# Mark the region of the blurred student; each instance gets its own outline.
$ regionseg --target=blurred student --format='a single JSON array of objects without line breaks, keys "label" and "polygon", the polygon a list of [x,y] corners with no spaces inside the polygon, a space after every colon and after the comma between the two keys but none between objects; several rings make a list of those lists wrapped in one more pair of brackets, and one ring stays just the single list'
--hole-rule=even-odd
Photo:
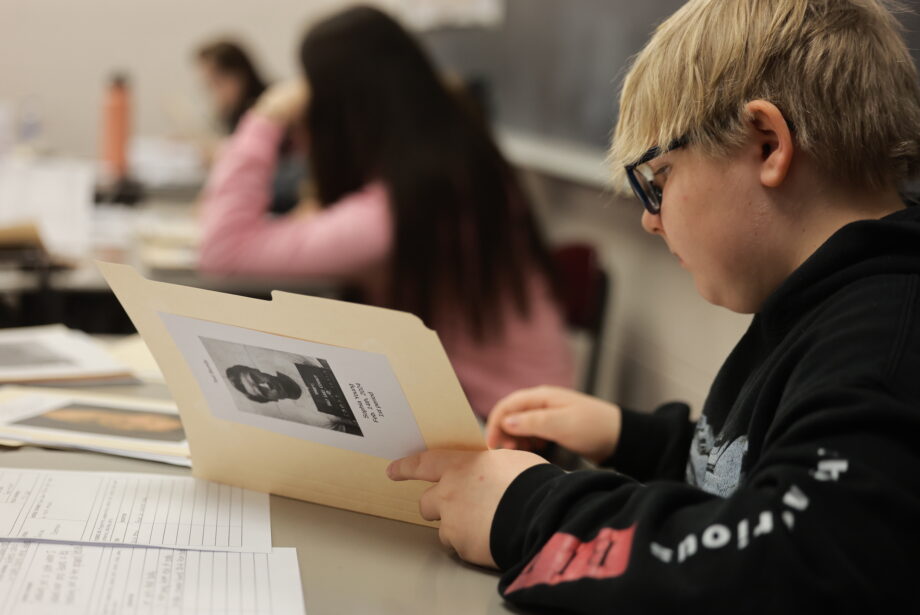
[{"label": "blurred student", "polygon": [[223,132],[228,135],[233,133],[245,113],[251,108],[266,89],[268,85],[257,69],[252,60],[240,44],[229,40],[218,40],[200,47],[196,57],[201,79],[210,98],[215,116]]},{"label": "blurred student", "polygon": [[693,277],[700,294],[711,303],[756,316],[716,377],[699,421],[693,424],[685,404],[668,404],[652,414],[639,414],[591,397],[552,387],[523,390],[502,401],[488,419],[489,445],[525,449],[532,438],[555,441],[617,471],[565,472],[524,450],[432,451],[393,463],[387,472],[394,478],[436,482],[419,500],[422,517],[440,520],[440,538],[470,562],[502,568],[501,593],[515,604],[574,613],[879,613],[920,611],[915,575],[920,536],[920,207],[905,207],[896,188],[920,172],[920,83],[896,22],[881,0],[691,0],[661,26],[635,61],[625,81],[612,158],[645,207],[643,228],[661,239]]},{"label": "blurred student", "polygon": [[[306,276],[337,279],[360,287],[369,303],[414,312],[438,333],[474,410],[484,416],[500,398],[519,387],[541,384],[572,385],[573,374],[561,315],[550,281],[550,258],[521,185],[480,121],[444,84],[417,42],[391,18],[374,9],[359,7],[340,13],[315,26],[304,39],[300,53],[305,79],[271,88],[244,118],[209,180],[202,211],[203,237],[198,261],[202,270],[223,273]],[[265,218],[278,145],[286,129],[304,117],[318,207],[313,214],[279,221]]]},{"label": "blurred student", "polygon": [[[243,117],[269,86],[242,45],[230,40],[218,40],[200,47],[196,55],[197,64],[201,79],[208,94],[218,126],[224,135],[232,135]],[[294,145],[294,139],[288,134],[279,144],[279,161],[276,167],[272,184],[273,189],[272,198],[268,211],[274,214],[285,213],[295,208],[300,201],[306,176],[304,158]],[[225,143],[222,142],[210,158],[219,157]]]}]

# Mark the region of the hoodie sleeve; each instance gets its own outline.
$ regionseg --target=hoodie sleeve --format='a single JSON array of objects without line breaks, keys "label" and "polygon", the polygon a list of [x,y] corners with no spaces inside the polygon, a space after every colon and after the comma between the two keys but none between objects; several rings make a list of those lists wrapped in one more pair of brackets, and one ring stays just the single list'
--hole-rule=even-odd
[{"label": "hoodie sleeve", "polygon": [[[551,465],[539,465],[522,473],[505,492],[492,523],[491,554],[504,573],[498,588],[508,601],[525,606],[553,607],[576,613],[615,613],[883,612],[896,605],[917,607],[915,560],[920,546],[920,455],[916,446],[920,425],[920,385],[916,376],[920,362],[920,334],[915,326],[900,329],[889,357],[863,362],[867,368],[841,376],[841,362],[853,363],[840,348],[862,353],[866,345],[847,337],[855,327],[835,328],[837,333],[814,347],[791,374],[755,461],[729,496],[716,496],[682,482],[658,480],[643,483],[620,473],[604,471],[565,472]],[[905,309],[904,322],[916,318]]]},{"label": "hoodie sleeve", "polygon": [[669,403],[660,407],[652,414],[642,413],[622,408],[621,438],[615,453],[600,464],[642,481],[661,479],[680,480],[684,477],[689,450],[695,424],[689,420],[690,407],[683,403]]},{"label": "hoodie sleeve", "polygon": [[619,613],[756,612],[812,613],[859,607],[870,613],[880,606],[871,596],[896,596],[913,586],[904,563],[912,562],[920,545],[920,460],[908,435],[920,432],[917,409],[878,394],[855,390],[840,393],[852,397],[849,403],[829,408],[830,396],[812,398],[812,417],[790,426],[732,496],[722,498],[682,483],[661,481],[642,484],[620,473],[597,471],[567,473],[547,464],[525,471],[506,491],[492,524],[491,545],[493,557],[504,572],[499,589],[509,601],[523,605],[564,608],[582,614],[609,610]]}]

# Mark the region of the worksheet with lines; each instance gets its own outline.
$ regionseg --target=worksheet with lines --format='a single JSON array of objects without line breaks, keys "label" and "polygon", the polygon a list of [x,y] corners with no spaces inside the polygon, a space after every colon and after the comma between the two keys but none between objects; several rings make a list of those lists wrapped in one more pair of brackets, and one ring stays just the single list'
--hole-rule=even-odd
[{"label": "worksheet with lines", "polygon": [[7,615],[47,615],[126,614],[143,613],[147,615],[304,615],[303,595],[295,549],[275,549],[270,553],[236,553],[136,547],[112,547],[42,543],[7,542],[0,544],[0,613]]},{"label": "worksheet with lines", "polygon": [[110,545],[133,545],[216,551],[271,553],[269,495],[199,479],[148,474],[9,469],[0,469],[0,540],[31,540]]}]

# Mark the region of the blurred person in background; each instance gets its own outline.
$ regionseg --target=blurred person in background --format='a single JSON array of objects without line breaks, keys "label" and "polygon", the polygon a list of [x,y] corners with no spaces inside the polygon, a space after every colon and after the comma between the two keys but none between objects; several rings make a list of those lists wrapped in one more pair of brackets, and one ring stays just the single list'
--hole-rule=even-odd
[{"label": "blurred person in background", "polygon": [[[209,97],[215,118],[223,136],[233,135],[243,117],[267,89],[268,83],[256,67],[249,55],[240,44],[231,40],[223,39],[205,44],[197,50],[196,59],[200,76]],[[272,182],[272,198],[268,211],[273,214],[287,213],[297,207],[306,191],[306,166],[303,154],[297,147],[293,132],[286,135],[279,145],[279,159]],[[212,149],[207,157],[212,160],[219,157],[226,143],[222,142],[218,147]]]},{"label": "blurred person in background", "polygon": [[200,76],[210,98],[213,110],[221,129],[227,134],[232,134],[245,112],[251,108],[266,89],[268,85],[247,53],[240,44],[230,40],[218,40],[201,46],[196,55]]},{"label": "blurred person in background", "polygon": [[[474,410],[482,417],[506,394],[521,387],[545,384],[572,386],[574,375],[562,317],[552,286],[550,257],[521,184],[497,148],[481,119],[445,84],[417,42],[395,21],[376,9],[357,6],[318,23],[303,40],[300,51],[304,78],[270,88],[245,116],[214,169],[204,195],[199,266],[204,271],[224,274],[285,275],[334,279],[360,288],[365,302],[412,312],[437,331]],[[288,128],[303,122],[317,204],[312,214],[278,221],[265,217],[280,145]]]}]

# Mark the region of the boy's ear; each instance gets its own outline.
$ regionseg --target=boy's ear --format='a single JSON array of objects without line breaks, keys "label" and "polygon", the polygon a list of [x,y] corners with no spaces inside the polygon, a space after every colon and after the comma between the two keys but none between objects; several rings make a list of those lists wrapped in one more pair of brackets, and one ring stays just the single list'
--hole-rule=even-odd
[{"label": "boy's ear", "polygon": [[746,104],[745,111],[753,136],[760,148],[762,162],[760,176],[761,183],[767,188],[777,188],[783,183],[790,169],[794,153],[794,143],[789,126],[781,111],[773,104],[764,100],[756,100]]}]

